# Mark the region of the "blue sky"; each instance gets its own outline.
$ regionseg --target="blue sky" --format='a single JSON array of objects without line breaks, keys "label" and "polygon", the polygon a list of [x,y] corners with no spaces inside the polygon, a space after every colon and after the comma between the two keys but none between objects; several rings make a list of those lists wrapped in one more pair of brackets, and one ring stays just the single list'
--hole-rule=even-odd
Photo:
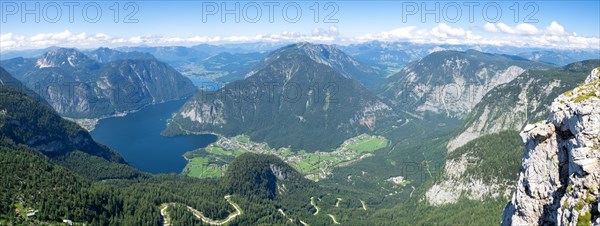
[{"label": "blue sky", "polygon": [[[98,45],[111,46],[144,44],[149,45],[189,45],[202,43],[251,42],[261,41],[284,42],[303,40],[330,43],[351,43],[371,40],[452,43],[536,45],[547,47],[599,48],[600,26],[600,1],[507,1],[485,2],[467,1],[289,1],[282,2],[222,1],[119,1],[103,0],[81,2],[73,7],[64,2],[24,1],[4,1],[0,4],[1,36],[0,50],[34,48],[55,45],[82,47]],[[225,14],[226,21],[221,21],[225,8],[234,10],[232,14]],[[297,9],[302,10],[301,15],[296,15]],[[235,16],[240,17],[239,22],[235,22]],[[423,15],[427,8],[431,13]],[[26,9],[30,10],[28,14],[23,15]],[[97,14],[97,9],[101,9],[101,15]],[[256,18],[258,10],[262,15]],[[270,13],[274,22],[269,21]],[[437,15],[440,21],[435,21]],[[35,21],[37,15],[39,22]]]}]

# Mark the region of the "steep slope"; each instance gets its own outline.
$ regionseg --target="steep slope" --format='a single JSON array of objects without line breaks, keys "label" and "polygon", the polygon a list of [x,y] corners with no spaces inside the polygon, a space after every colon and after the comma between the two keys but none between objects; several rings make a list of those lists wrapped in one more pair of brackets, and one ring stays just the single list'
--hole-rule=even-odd
[{"label": "steep slope", "polygon": [[249,153],[245,153],[235,158],[231,163],[226,173],[223,178],[223,182],[228,189],[230,189],[230,193],[237,194],[258,196],[264,198],[273,199],[278,195],[282,195],[289,191],[297,188],[306,189],[312,187],[316,188],[312,181],[305,179],[301,174],[277,157],[270,155],[260,155]]},{"label": "steep slope", "polygon": [[488,91],[497,86],[511,81],[527,69],[536,68],[548,68],[547,65],[512,56],[485,53],[473,50],[463,52],[455,51],[440,51],[432,53],[420,60],[407,65],[398,73],[388,78],[387,83],[381,96],[385,97],[394,104],[407,111],[421,115],[433,114],[448,117],[465,117]]},{"label": "steep slope", "polygon": [[[138,109],[149,104],[188,97],[195,93],[196,89],[190,81],[166,64],[142,54],[141,59],[133,60],[117,60],[102,64],[74,49],[59,49],[49,52],[38,58],[18,58],[2,61],[0,64],[16,78],[43,97],[49,104],[63,116],[74,118],[97,118]],[[99,60],[106,61],[131,56],[113,52],[112,54],[96,55]],[[107,52],[104,48],[96,52]]]},{"label": "steep slope", "polygon": [[[1,137],[17,144],[21,144],[52,158],[58,162],[84,176],[95,179],[129,177],[137,176],[138,172],[128,166],[120,155],[103,145],[96,143],[87,132],[72,122],[65,120],[49,107],[35,100],[31,97],[16,89],[2,85],[0,89],[0,131]],[[72,164],[74,160],[89,160],[89,164]]]},{"label": "steep slope", "polygon": [[565,92],[572,89],[584,81],[591,70],[596,67],[600,66],[600,60],[589,60],[571,64],[561,68],[553,69],[544,71],[536,70],[529,70],[510,82],[499,86],[488,92],[466,118],[462,127],[458,130],[457,135],[450,140],[447,146],[450,152],[472,140],[482,135],[507,130],[519,131],[528,123],[533,123],[539,120],[543,119],[553,99]]},{"label": "steep slope", "polygon": [[38,101],[44,104],[49,104],[43,98],[33,91],[28,88],[15,78],[8,72],[4,69],[5,68],[0,67],[0,85],[5,86],[12,87],[28,95]]},{"label": "steep slope", "polygon": [[521,134],[526,149],[524,154],[516,188],[511,201],[507,205],[503,213],[503,225],[531,225],[535,224],[546,225],[587,225],[600,223],[600,214],[598,210],[598,199],[600,180],[600,139],[600,68],[595,68],[582,85],[559,96],[552,104],[550,113],[547,120],[526,126]]},{"label": "steep slope", "polygon": [[395,115],[391,108],[378,99],[357,82],[344,76],[328,65],[317,61],[307,52],[298,48],[286,47],[271,55],[262,67],[244,80],[230,83],[215,93],[202,93],[187,102],[168,125],[166,134],[174,134],[190,132],[213,132],[228,136],[245,134],[257,141],[265,141],[272,147],[289,147],[301,149],[327,151],[339,145],[348,138],[367,132],[371,132],[385,126],[390,126],[389,122]]},{"label": "steep slope", "polygon": [[12,87],[18,89],[27,89],[20,81],[10,75],[11,74],[4,69],[5,68],[0,67],[0,85],[2,85]]},{"label": "steep slope", "polygon": [[439,205],[459,202],[461,198],[480,201],[501,198],[508,199],[516,183],[514,179],[519,168],[521,157],[523,153],[521,142],[517,131],[502,131],[502,132],[485,135],[469,142],[465,145],[448,155],[444,169],[434,183],[428,190],[426,194],[426,199],[430,205]]}]

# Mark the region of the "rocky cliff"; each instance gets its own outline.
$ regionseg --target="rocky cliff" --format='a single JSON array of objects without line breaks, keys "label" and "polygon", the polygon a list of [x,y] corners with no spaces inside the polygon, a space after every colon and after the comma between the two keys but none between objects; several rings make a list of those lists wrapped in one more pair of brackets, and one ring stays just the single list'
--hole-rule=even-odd
[{"label": "rocky cliff", "polygon": [[418,61],[408,64],[396,74],[388,77],[384,90],[380,95],[401,109],[412,113],[424,116],[430,114],[456,118],[463,118],[481,101],[485,94],[494,88],[512,81],[528,69],[547,69],[548,65],[512,56],[486,53],[473,50],[463,52],[457,51],[441,51],[432,53]]},{"label": "rocky cliff", "polygon": [[551,107],[551,112],[547,120],[526,126],[521,134],[526,149],[524,154],[516,188],[510,201],[504,209],[502,225],[581,225],[600,224],[599,202],[600,166],[599,162],[600,150],[600,68],[595,68],[584,83],[571,91],[566,92],[555,99]]},{"label": "rocky cliff", "polygon": [[[430,205],[434,206],[459,202],[462,198],[471,200],[486,201],[493,199],[509,200],[516,183],[515,177],[520,167],[523,150],[521,140],[517,131],[506,130],[498,133],[488,134],[471,141],[457,149],[453,152],[449,153],[443,171],[437,176],[435,181],[425,194],[425,197]],[[502,203],[497,208],[502,209]]]},{"label": "rocky cliff", "polygon": [[527,124],[536,122],[545,119],[552,103],[554,99],[563,93],[576,87],[583,82],[592,70],[600,65],[600,60],[596,59],[572,63],[563,67],[546,70],[528,70],[510,82],[499,86],[489,91],[467,116],[463,125],[458,131],[456,136],[450,140],[447,146],[449,152],[453,151],[457,148],[462,146],[468,142],[484,135],[498,132],[506,130],[519,131]]}]

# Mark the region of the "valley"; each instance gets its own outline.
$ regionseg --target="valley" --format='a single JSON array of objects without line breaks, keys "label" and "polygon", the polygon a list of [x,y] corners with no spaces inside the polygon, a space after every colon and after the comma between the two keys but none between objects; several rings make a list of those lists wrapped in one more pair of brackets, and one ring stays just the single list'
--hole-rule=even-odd
[{"label": "valley", "polygon": [[329,151],[308,152],[304,150],[293,150],[289,148],[281,148],[277,149],[269,147],[267,143],[257,143],[250,140],[248,136],[241,135],[230,138],[220,136],[216,142],[198,150],[185,153],[184,156],[188,163],[183,172],[185,174],[189,176],[202,178],[207,177],[218,177],[222,175],[226,169],[229,161],[243,153],[249,152],[254,153],[275,155],[280,158],[300,172],[304,174],[306,178],[316,181],[326,178],[331,174],[333,169],[339,167],[345,167],[370,156],[373,156],[373,152],[386,147],[389,145],[389,141],[383,137],[363,134],[361,135],[344,141],[341,146]]}]

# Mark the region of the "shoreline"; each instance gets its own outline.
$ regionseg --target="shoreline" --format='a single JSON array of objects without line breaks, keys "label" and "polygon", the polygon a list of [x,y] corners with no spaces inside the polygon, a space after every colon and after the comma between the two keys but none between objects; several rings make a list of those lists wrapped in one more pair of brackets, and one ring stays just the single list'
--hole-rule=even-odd
[{"label": "shoreline", "polygon": [[144,108],[159,104],[162,104],[175,101],[186,100],[194,96],[191,96],[182,98],[153,103],[145,105],[137,109],[129,110],[115,113],[107,115],[103,115],[96,118],[74,118],[63,116],[61,117],[63,118],[76,123],[88,132],[92,132],[101,120],[112,118],[120,117],[124,117],[132,113],[135,113],[144,109]]}]

